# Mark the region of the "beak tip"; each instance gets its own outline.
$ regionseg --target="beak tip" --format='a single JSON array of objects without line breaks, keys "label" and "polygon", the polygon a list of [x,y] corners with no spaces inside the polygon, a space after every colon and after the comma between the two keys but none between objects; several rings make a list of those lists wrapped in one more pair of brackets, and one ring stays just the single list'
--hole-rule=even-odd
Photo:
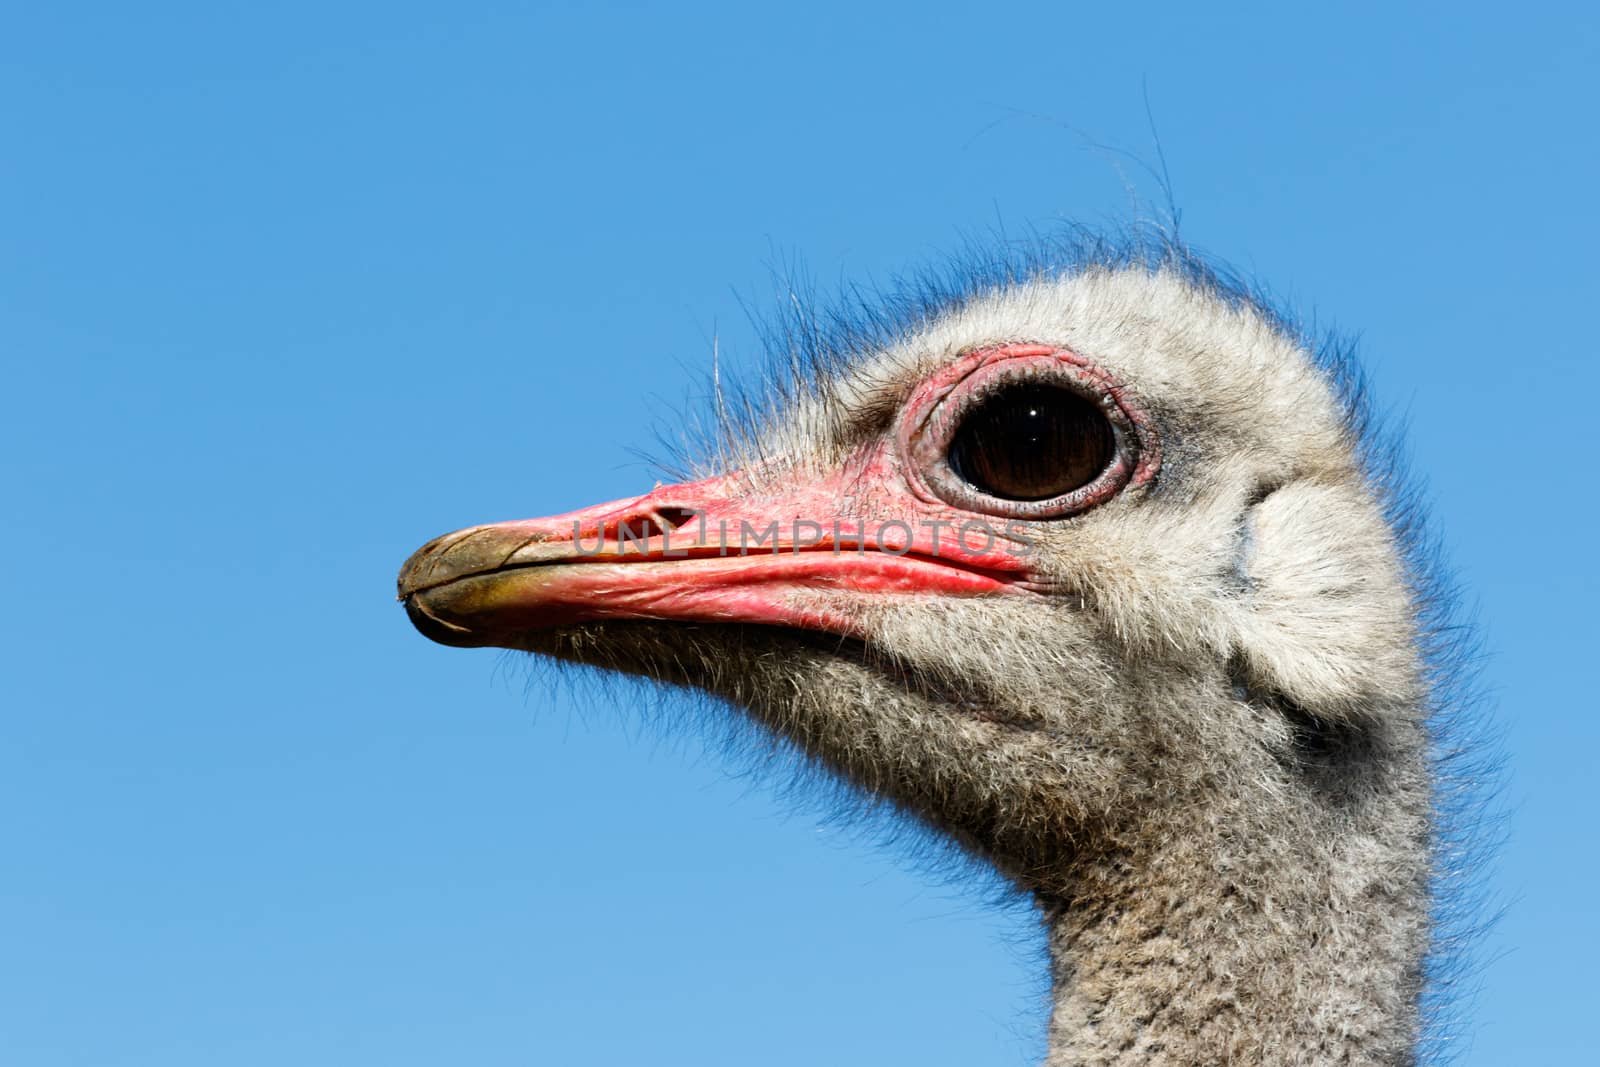
[{"label": "beak tip", "polygon": [[410,622],[420,634],[437,643],[452,647],[481,647],[488,643],[479,635],[468,629],[442,619],[428,611],[419,594],[401,597]]}]

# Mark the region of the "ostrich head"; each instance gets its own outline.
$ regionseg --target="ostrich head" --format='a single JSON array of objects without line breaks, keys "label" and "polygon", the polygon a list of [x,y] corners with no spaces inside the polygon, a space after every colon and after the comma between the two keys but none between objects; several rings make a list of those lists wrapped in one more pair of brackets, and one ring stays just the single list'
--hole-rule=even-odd
[{"label": "ostrich head", "polygon": [[1280,319],[1169,248],[1160,257],[1114,256],[984,278],[876,329],[833,339],[780,404],[749,422],[704,477],[558,516],[470,527],[428,543],[404,565],[399,592],[417,629],[445,645],[506,647],[700,688],[735,706],[846,780],[953,838],[1038,899],[1055,964],[1050,1063],[1406,1063],[1416,1042],[1430,872],[1425,673],[1416,600],[1400,540],[1363,465],[1359,426],[1333,375]]}]

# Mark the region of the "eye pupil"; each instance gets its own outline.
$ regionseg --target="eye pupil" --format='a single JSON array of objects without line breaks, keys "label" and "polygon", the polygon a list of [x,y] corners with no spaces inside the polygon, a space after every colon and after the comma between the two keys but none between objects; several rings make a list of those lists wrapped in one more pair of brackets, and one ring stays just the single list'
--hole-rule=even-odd
[{"label": "eye pupil", "polygon": [[967,414],[951,443],[947,457],[951,471],[975,488],[991,496],[1018,501],[1035,501],[1055,498],[1087,485],[1109,466],[1116,446],[1112,426],[1094,404],[1070,389],[1042,384],[1015,385],[988,398]]}]

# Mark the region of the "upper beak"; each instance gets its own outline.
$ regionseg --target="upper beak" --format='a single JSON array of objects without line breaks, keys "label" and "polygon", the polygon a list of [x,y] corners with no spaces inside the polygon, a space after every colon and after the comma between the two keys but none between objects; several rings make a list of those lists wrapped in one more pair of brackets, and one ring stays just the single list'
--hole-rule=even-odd
[{"label": "upper beak", "polygon": [[875,521],[840,512],[838,487],[826,479],[776,490],[752,490],[732,476],[660,488],[637,499],[610,502],[563,515],[471,527],[430,541],[409,558],[399,574],[398,591],[412,621],[424,635],[445,645],[517,647],[523,634],[579,623],[612,619],[750,623],[794,626],[860,637],[863,604],[884,595],[984,596],[1016,590],[1026,574],[1015,545],[991,538],[987,545],[968,544],[918,514]]}]

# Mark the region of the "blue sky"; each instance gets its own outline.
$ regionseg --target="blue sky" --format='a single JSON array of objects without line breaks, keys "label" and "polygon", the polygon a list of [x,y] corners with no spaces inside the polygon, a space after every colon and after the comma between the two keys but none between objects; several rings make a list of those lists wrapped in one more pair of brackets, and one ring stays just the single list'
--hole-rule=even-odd
[{"label": "blue sky", "polygon": [[1302,313],[1357,334],[1384,404],[1410,418],[1412,449],[1491,650],[1484,671],[1506,734],[1510,838],[1490,881],[1509,911],[1490,940],[1467,1064],[1575,1062],[1592,1053],[1596,805],[1595,624],[1593,405],[1599,25],[1579,4],[1340,8],[1034,4],[577,5],[239,4],[12,5],[0,52],[0,344],[7,386],[0,438],[8,608],[1,617],[0,1062],[34,1067],[331,1064],[1026,1064],[1043,1049],[1039,940],[1028,912],[990,907],[993,884],[953,885],[728,764],[713,744],[664,727],[630,692],[551,686],[512,659],[425,643],[391,600],[395,568],[426,537],[472,522],[550,513],[648,488],[655,427],[698,399],[714,335],[735,367],[757,358],[745,304],[765,293],[773,264],[800,261],[820,281],[888,279],[991,231],[1130,217],[1130,193],[1156,195],[1147,175],[1087,137],[1151,158],[1146,87],[1189,239],[1259,277]]}]

